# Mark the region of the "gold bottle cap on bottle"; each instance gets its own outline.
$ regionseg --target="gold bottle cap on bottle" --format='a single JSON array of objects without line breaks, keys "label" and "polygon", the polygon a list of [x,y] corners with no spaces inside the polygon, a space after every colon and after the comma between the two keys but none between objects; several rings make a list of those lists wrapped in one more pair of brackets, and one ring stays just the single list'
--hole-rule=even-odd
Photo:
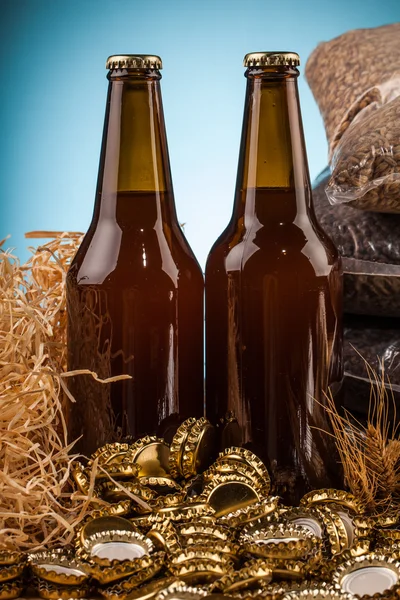
[{"label": "gold bottle cap on bottle", "polygon": [[210,458],[212,458],[215,450],[216,436],[215,428],[205,417],[198,419],[189,432],[187,438],[184,448],[181,463],[183,476],[187,479],[204,470],[210,463]]},{"label": "gold bottle cap on bottle", "polygon": [[156,55],[136,54],[134,55],[130,54],[124,55],[113,55],[109,57],[106,62],[106,69],[126,69],[130,68],[139,69],[153,69],[162,70],[162,61],[160,57]]},{"label": "gold bottle cap on bottle", "polygon": [[29,562],[31,570],[35,576],[53,583],[70,586],[80,585],[88,580],[89,576],[85,571],[81,562],[72,558],[69,555],[58,552],[45,551],[38,552],[30,556]]},{"label": "gold bottle cap on bottle", "polygon": [[196,418],[192,417],[183,422],[178,428],[172,440],[170,448],[169,467],[171,476],[177,479],[183,477],[182,464],[182,459],[187,438],[192,428],[196,422]]},{"label": "gold bottle cap on bottle", "polygon": [[243,66],[247,67],[266,66],[290,66],[295,67],[300,65],[300,58],[298,54],[293,52],[271,51],[266,52],[259,52],[249,53],[244,56]]},{"label": "gold bottle cap on bottle", "polygon": [[214,511],[217,518],[260,501],[260,496],[258,491],[254,489],[252,485],[247,478],[237,475],[227,475],[220,474],[215,476],[213,480],[208,483],[204,489],[201,496]]},{"label": "gold bottle cap on bottle", "polygon": [[391,557],[383,556],[372,553],[367,555],[354,558],[339,565],[332,578],[334,585],[341,591],[360,597],[372,597],[379,594],[387,597],[390,591],[390,596],[393,598],[400,589],[400,563]]},{"label": "gold bottle cap on bottle", "polygon": [[24,589],[24,583],[22,578],[14,580],[5,582],[0,584],[0,600],[13,600],[20,597]]},{"label": "gold bottle cap on bottle", "polygon": [[157,595],[156,600],[198,600],[198,599],[206,596],[207,592],[199,587],[195,587],[189,586],[180,581],[175,581],[165,589],[161,590]]}]

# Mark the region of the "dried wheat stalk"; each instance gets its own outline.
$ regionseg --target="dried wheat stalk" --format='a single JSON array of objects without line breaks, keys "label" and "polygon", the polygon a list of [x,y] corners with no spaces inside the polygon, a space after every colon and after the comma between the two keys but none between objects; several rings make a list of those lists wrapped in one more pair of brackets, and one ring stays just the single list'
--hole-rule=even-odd
[{"label": "dried wheat stalk", "polygon": [[[369,365],[365,362],[371,383],[371,392],[368,418],[366,427],[359,423],[349,414],[345,412],[344,416],[340,415],[331,396],[327,398],[327,407],[341,460],[344,470],[346,482],[352,493],[360,499],[371,513],[400,511],[400,442],[397,438],[396,411],[394,399],[382,365],[381,376],[377,375]],[[391,408],[393,409],[392,422],[389,417]]]}]

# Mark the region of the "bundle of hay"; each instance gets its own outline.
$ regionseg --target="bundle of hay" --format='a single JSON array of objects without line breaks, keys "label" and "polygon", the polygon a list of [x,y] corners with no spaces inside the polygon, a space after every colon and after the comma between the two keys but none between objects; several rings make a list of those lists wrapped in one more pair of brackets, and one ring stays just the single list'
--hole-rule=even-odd
[{"label": "bundle of hay", "polygon": [[11,549],[36,549],[47,546],[68,544],[72,539],[74,526],[82,519],[89,507],[89,499],[78,495],[72,497],[68,482],[71,463],[74,457],[70,455],[61,403],[62,395],[62,375],[66,369],[66,336],[65,277],[69,264],[79,245],[82,235],[77,233],[53,233],[35,232],[27,237],[55,237],[50,242],[32,252],[30,259],[23,265],[8,251],[3,250],[6,241],[0,242],[0,546]]}]

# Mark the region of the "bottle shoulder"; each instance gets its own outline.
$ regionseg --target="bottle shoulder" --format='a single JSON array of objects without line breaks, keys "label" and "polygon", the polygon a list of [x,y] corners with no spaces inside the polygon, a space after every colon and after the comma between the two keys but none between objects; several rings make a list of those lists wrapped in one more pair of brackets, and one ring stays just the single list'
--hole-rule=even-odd
[{"label": "bottle shoulder", "polygon": [[153,228],[148,230],[130,231],[128,235],[117,226],[103,223],[99,223],[90,227],[72,263],[68,277],[76,283],[84,285],[98,285],[114,283],[121,285],[132,282],[153,284],[161,278],[169,278],[176,287],[181,279],[203,280],[202,272],[185,238],[184,242],[174,231],[174,227],[157,229]]},{"label": "bottle shoulder", "polygon": [[339,258],[336,249],[332,243],[307,216],[292,223],[273,223],[264,225],[257,221],[245,224],[238,221],[235,228],[229,225],[216,242],[210,252],[207,262],[206,273],[214,270],[237,271],[245,270],[262,273],[272,272],[286,274],[294,274],[296,269],[300,269],[304,274],[327,275],[334,269],[339,269]]}]

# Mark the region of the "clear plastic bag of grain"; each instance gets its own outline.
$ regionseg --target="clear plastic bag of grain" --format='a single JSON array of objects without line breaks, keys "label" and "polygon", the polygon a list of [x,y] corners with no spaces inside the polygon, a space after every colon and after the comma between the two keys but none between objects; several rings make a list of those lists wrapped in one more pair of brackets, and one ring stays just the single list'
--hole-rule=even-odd
[{"label": "clear plastic bag of grain", "polygon": [[332,205],[328,201],[325,190],[330,178],[330,170],[326,169],[317,179],[313,187],[313,203],[317,220],[333,241],[342,257],[344,280],[344,313],[392,317],[400,317],[400,215],[364,211],[360,211],[346,204]]},{"label": "clear plastic bag of grain", "polygon": [[323,116],[329,145],[329,157],[333,173],[326,190],[331,203],[350,203],[352,207],[370,211],[400,213],[400,22],[391,25],[370,29],[353,30],[317,47],[308,60],[306,67],[306,77]]}]

